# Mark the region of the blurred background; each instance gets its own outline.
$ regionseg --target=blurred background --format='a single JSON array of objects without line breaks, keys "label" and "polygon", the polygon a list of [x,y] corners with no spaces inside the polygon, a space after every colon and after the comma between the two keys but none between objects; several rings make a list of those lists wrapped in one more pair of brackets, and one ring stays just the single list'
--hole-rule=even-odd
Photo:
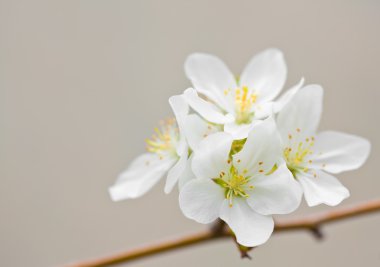
[{"label": "blurred background", "polygon": [[[183,64],[187,55],[195,51],[212,53],[221,57],[238,75],[252,55],[268,47],[278,47],[284,51],[288,66],[287,88],[304,76],[307,83],[320,83],[325,89],[324,115],[320,129],[334,129],[367,137],[372,143],[372,154],[362,169],[338,176],[353,194],[343,205],[380,197],[380,178],[377,172],[380,155],[379,127],[380,1],[349,1],[142,1],[58,1],[0,0],[0,266],[53,266],[98,256],[206,228],[185,218],[178,207],[178,193],[163,194],[163,181],[142,199],[115,203],[110,200],[107,190],[132,159],[144,151],[145,142],[160,119],[172,116],[167,100],[169,96],[180,93],[190,85],[183,72]],[[233,242],[228,240],[199,246],[135,262],[131,266],[290,266],[380,266],[380,215],[372,215],[324,227],[327,239],[318,243],[308,233],[276,234],[264,245],[254,251],[252,261],[241,260]],[[311,209],[301,208],[297,215],[332,209],[326,206]]]}]

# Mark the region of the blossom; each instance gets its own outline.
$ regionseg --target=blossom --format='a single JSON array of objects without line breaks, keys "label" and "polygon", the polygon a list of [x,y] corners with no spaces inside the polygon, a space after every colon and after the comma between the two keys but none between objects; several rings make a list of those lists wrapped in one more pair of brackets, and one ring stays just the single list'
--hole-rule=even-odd
[{"label": "blossom", "polygon": [[317,85],[309,85],[299,90],[292,99],[284,107],[279,113],[277,119],[278,128],[282,138],[282,142],[283,156],[287,164],[288,169],[293,173],[294,177],[302,186],[305,198],[309,206],[314,206],[323,203],[331,206],[335,206],[349,196],[349,191],[333,176],[328,173],[336,174],[345,171],[356,169],[363,165],[369,154],[370,150],[370,144],[366,139],[352,135],[334,131],[325,131],[320,133],[316,133],[322,111],[323,88]]},{"label": "blossom", "polygon": [[[250,129],[257,124],[257,120],[266,118],[273,111],[274,99],[281,91],[286,79],[287,69],[282,52],[276,49],[267,49],[252,58],[242,73],[239,79],[236,79],[226,65],[218,57],[208,54],[196,53],[189,56],[185,63],[185,71],[187,76],[191,81],[195,89],[190,88],[185,91],[184,95],[189,105],[197,112],[208,121],[214,123],[224,125],[224,131],[233,135],[235,139],[242,139],[246,138]],[[294,92],[302,85],[302,81],[289,92]],[[199,93],[211,101],[207,101],[200,97]],[[282,99],[289,100],[289,96]]]},{"label": "blossom", "polygon": [[190,169],[186,168],[188,159],[188,146],[183,133],[184,121],[187,114],[188,114],[189,108],[182,96],[172,96],[169,101],[175,115],[176,119],[170,119],[161,123],[161,127],[155,129],[155,133],[152,138],[147,140],[147,153],[142,154],[134,160],[124,172],[120,174],[115,184],[109,188],[111,198],[115,201],[126,199],[133,199],[141,196],[151,189],[161,178],[167,174],[167,178],[164,192],[169,193],[180,178],[186,176],[185,172]]},{"label": "blossom", "polygon": [[[194,152],[191,167],[195,178],[186,183],[180,192],[179,201],[181,209],[186,217],[205,224],[210,223],[219,217],[226,222],[235,234],[238,242],[243,245],[251,247],[259,245],[267,241],[273,231],[274,223],[271,214],[285,214],[294,211],[299,205],[302,195],[300,187],[295,181],[282,159],[280,140],[274,121],[272,117],[260,123],[249,134],[245,141],[233,141],[233,137],[229,133],[219,132],[212,134],[201,140],[200,144]],[[241,148],[240,142],[244,143]]]}]

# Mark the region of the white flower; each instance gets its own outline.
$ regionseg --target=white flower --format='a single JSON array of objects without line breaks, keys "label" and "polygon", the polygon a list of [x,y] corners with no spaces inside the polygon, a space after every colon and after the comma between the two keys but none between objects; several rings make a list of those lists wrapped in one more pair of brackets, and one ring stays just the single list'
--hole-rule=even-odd
[{"label": "white flower", "polygon": [[147,140],[147,148],[148,152],[136,158],[130,165],[118,178],[115,184],[109,188],[111,198],[115,201],[140,197],[150,189],[167,173],[167,178],[165,188],[166,193],[170,192],[180,177],[189,177],[184,173],[190,169],[187,168],[188,154],[188,147],[183,132],[184,122],[189,110],[188,106],[182,96],[172,96],[169,101],[175,115],[176,119],[171,119],[162,123],[161,127],[155,129],[155,135],[149,140]]},{"label": "white flower", "polygon": [[309,85],[299,90],[289,103],[287,103],[277,117],[277,125],[283,141],[283,154],[289,169],[293,174],[295,178],[302,186],[306,200],[309,206],[314,206],[323,203],[332,206],[336,205],[349,196],[349,191],[334,177],[327,173],[338,173],[359,168],[364,163],[368,156],[370,151],[370,143],[365,139],[355,136],[343,133],[332,131],[327,131],[316,134],[322,111],[323,88],[317,85]]},{"label": "white flower", "polygon": [[243,245],[250,247],[259,245],[267,241],[273,231],[274,223],[271,214],[285,214],[294,211],[301,201],[302,193],[301,189],[292,176],[282,159],[280,141],[273,119],[269,119],[257,125],[250,133],[242,149],[231,157],[230,154],[236,144],[243,141],[233,141],[233,137],[229,133],[221,132],[211,134],[201,141],[198,149],[194,151],[192,163],[192,170],[196,177],[187,183],[180,192],[179,200],[181,209],[186,216],[201,223],[210,223],[219,217],[226,222],[235,234],[238,242]]},{"label": "white flower", "polygon": [[[191,81],[196,91],[190,88],[186,90],[184,94],[190,106],[203,117],[210,122],[224,125],[224,131],[232,134],[235,139],[243,139],[247,137],[249,131],[256,123],[258,119],[266,118],[275,109],[273,100],[281,91],[286,79],[287,69],[282,52],[276,49],[269,49],[260,53],[252,58],[237,81],[234,76],[228,68],[220,59],[213,55],[198,53],[193,54],[188,57],[185,63],[185,71],[187,76]],[[203,99],[198,96],[197,92],[208,98],[212,103]],[[291,92],[295,91],[302,85],[303,80],[299,83]],[[289,96],[282,99],[288,100]]]}]

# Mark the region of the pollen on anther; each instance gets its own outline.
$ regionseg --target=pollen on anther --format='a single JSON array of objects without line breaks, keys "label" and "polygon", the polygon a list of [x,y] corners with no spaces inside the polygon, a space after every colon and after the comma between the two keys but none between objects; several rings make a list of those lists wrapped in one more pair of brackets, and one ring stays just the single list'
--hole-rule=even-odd
[{"label": "pollen on anther", "polygon": [[261,161],[257,164],[262,165],[264,163]]},{"label": "pollen on anther", "polygon": [[265,171],[261,169],[260,168],[259,172],[262,173]]},{"label": "pollen on anther", "polygon": [[298,128],[295,130],[299,133],[301,130],[302,129]]},{"label": "pollen on anther", "polygon": [[288,139],[292,139],[292,135],[290,134],[288,134]]},{"label": "pollen on anther", "polygon": [[312,162],[312,160],[307,161],[311,164]]},{"label": "pollen on anther", "polygon": [[230,164],[231,162],[230,158],[229,160],[228,158],[227,163]]},{"label": "pollen on anther", "polygon": [[237,162],[240,163],[241,161],[242,160],[238,159]]}]

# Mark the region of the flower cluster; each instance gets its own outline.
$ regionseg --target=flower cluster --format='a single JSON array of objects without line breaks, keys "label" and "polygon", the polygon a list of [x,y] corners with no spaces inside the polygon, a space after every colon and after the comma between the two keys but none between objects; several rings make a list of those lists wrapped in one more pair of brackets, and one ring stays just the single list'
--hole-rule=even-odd
[{"label": "flower cluster", "polygon": [[273,214],[289,214],[299,207],[303,194],[308,205],[313,206],[324,203],[333,207],[349,196],[349,191],[332,175],[345,171],[356,169],[364,163],[370,152],[370,143],[363,138],[334,131],[316,132],[322,112],[323,90],[319,85],[304,85],[303,79],[280,97],[278,97],[285,83],[287,70],[283,55],[278,49],[268,49],[253,57],[237,79],[222,61],[213,55],[197,53],[190,55],[185,62],[185,72],[194,87],[186,90],[180,95],[173,96],[168,100],[176,118],[164,121],[147,142],[147,153],[137,157],[109,190],[113,201],[140,197],[156,184],[162,177],[166,176],[165,192],[169,193],[178,182],[179,190],[179,205],[185,216],[201,223],[208,224],[219,218],[226,222],[235,235],[238,243],[248,247],[260,245],[267,241],[274,229]]}]

